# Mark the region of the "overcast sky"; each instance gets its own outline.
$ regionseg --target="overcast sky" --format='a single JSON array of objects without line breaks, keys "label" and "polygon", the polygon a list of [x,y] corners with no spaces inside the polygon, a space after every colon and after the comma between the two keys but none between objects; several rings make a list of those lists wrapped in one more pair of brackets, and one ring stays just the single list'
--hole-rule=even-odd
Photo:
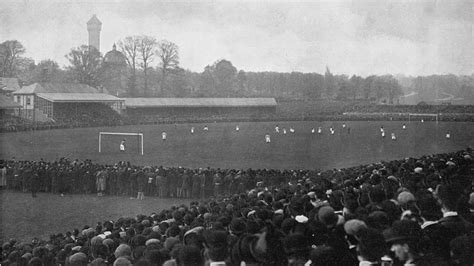
[{"label": "overcast sky", "polygon": [[166,39],[180,46],[181,67],[202,73],[204,67],[220,59],[230,60],[237,69],[246,71],[309,72],[324,73],[327,64],[333,73],[352,75],[391,74],[424,75],[449,73],[458,74],[472,74],[474,58],[474,8],[472,0],[388,1],[373,0],[369,1],[210,1],[102,1],[82,0],[78,1],[14,0],[0,0],[0,42],[12,39],[20,41],[27,50],[26,56],[38,62],[43,59],[53,59],[63,66],[69,64],[64,56],[73,47],[88,43],[87,22],[95,13],[102,23],[100,52],[105,53],[111,49],[114,42],[131,35],[151,35],[159,40]]}]

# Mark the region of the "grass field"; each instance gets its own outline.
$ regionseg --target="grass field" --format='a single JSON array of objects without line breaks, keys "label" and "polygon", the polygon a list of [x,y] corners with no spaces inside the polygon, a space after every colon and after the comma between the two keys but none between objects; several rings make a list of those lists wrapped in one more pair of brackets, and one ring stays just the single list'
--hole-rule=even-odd
[{"label": "grass field", "polygon": [[[474,146],[474,123],[442,123],[438,124],[431,122],[407,124],[408,128],[402,131],[402,122],[345,122],[352,132],[347,134],[347,129],[342,129],[342,122],[279,122],[280,129],[293,127],[296,133],[276,134],[274,128],[276,123],[239,123],[240,131],[235,131],[236,123],[223,123],[209,124],[209,132],[202,132],[203,124],[191,124],[117,127],[113,128],[86,128],[10,133],[0,134],[0,158],[8,159],[15,157],[19,160],[25,159],[36,160],[54,160],[60,157],[69,157],[73,159],[89,159],[103,163],[114,163],[121,160],[130,161],[138,165],[156,165],[194,167],[249,168],[297,168],[324,169],[345,167],[366,163],[421,155],[454,151]],[[40,193],[37,198],[32,198],[30,194],[3,190],[0,194],[0,239],[14,238],[25,240],[35,237],[46,238],[51,234],[69,231],[87,224],[92,226],[101,221],[140,214],[149,214],[172,205],[190,202],[179,200],[148,198],[143,201],[132,200],[126,197],[108,197],[98,198],[93,195],[67,195],[63,197],[51,194]],[[104,138],[102,153],[98,153],[98,135],[99,131],[128,132],[143,132],[144,138],[145,156],[138,155],[137,137],[127,137],[127,150],[124,154],[118,151],[120,142],[123,137],[113,136]],[[323,127],[323,135],[311,134],[311,128]],[[383,124],[388,136],[382,140],[379,129]],[[266,144],[263,137],[268,132],[271,136],[271,144]],[[161,131],[166,131],[168,135],[165,143],[161,139]],[[329,135],[328,129],[331,125],[336,131],[334,136]],[[397,136],[397,141],[392,141],[389,136],[393,131]],[[451,133],[451,139],[446,139],[445,135],[448,129]],[[194,135],[190,134],[191,125],[197,129]]]},{"label": "grass field", "polygon": [[[280,129],[293,127],[296,133],[276,134],[274,128],[276,123],[239,123],[240,131],[235,131],[236,123],[217,123],[209,124],[209,132],[202,131],[203,124],[154,125],[105,128],[83,128],[7,133],[0,134],[0,158],[8,159],[12,158],[38,160],[42,157],[46,160],[54,160],[61,157],[68,157],[74,159],[91,159],[96,162],[105,163],[115,163],[119,161],[129,161],[138,165],[162,165],[166,166],[238,168],[323,169],[338,168],[379,161],[453,151],[474,146],[474,123],[446,122],[437,124],[433,122],[411,122],[406,130],[402,130],[402,122],[388,122],[345,122],[351,129],[350,135],[342,126],[342,122],[279,122]],[[106,136],[103,140],[102,153],[98,153],[98,135],[99,131],[124,132],[142,132],[144,136],[144,156],[139,155],[138,138],[134,136],[127,136],[127,151],[123,153],[118,152],[122,136]],[[323,135],[311,134],[311,128],[323,127]],[[388,136],[382,140],[379,129],[382,124],[386,130]],[[270,133],[272,142],[266,145],[264,138],[265,133]],[[167,140],[163,142],[161,138],[161,131],[167,131]],[[329,126],[335,127],[335,135],[329,135]],[[391,131],[397,135],[397,141],[390,140]],[[452,138],[448,140],[444,136],[449,129]],[[191,136],[190,129],[194,125],[196,132]]]},{"label": "grass field", "polygon": [[23,240],[30,240],[34,237],[38,237],[42,239],[48,239],[50,234],[64,233],[75,228],[81,230],[84,225],[95,226],[98,222],[102,222],[108,220],[116,220],[121,217],[134,217],[138,214],[142,214],[149,215],[153,212],[158,212],[163,209],[168,209],[174,204],[189,204],[190,200],[174,199],[163,199],[147,197],[144,201],[133,200],[126,197],[118,197],[108,196],[99,198],[92,195],[66,195],[62,197],[56,194],[43,193],[39,193],[36,198],[32,198],[30,193],[24,193],[8,191],[0,191],[0,241],[12,238]]}]

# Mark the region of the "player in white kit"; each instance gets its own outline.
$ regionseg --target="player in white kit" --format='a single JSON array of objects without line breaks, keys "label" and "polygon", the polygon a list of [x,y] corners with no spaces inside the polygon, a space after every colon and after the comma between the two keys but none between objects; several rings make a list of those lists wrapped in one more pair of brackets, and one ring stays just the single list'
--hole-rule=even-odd
[{"label": "player in white kit", "polygon": [[406,129],[406,125],[405,122],[402,126],[402,129],[405,130]]},{"label": "player in white kit", "polygon": [[313,134],[315,133],[315,129],[313,127],[311,130],[312,135]]},{"label": "player in white kit", "polygon": [[265,136],[265,141],[266,143],[270,143],[271,142],[270,137],[269,133],[268,135],[267,133]]},{"label": "player in white kit", "polygon": [[203,129],[204,131],[208,131],[209,130],[207,125],[205,125]]},{"label": "player in white kit", "polygon": [[119,147],[120,151],[121,152],[125,152],[125,140],[124,138],[121,142]]},{"label": "player in white kit", "polygon": [[275,127],[275,132],[278,133],[279,133],[279,127],[277,124]]},{"label": "player in white kit", "polygon": [[296,131],[291,127],[290,128],[290,132],[293,133]]},{"label": "player in white kit", "polygon": [[320,134],[322,133],[322,128],[320,127],[319,126],[317,131],[319,135]]},{"label": "player in white kit", "polygon": [[195,128],[193,127],[192,126],[190,131],[192,135],[193,133],[194,135],[194,132]]},{"label": "player in white kit", "polygon": [[392,140],[396,140],[396,138],[395,133],[391,133],[391,138]]},{"label": "player in white kit", "polygon": [[343,122],[342,128],[345,128],[346,126],[345,122],[344,124]]},{"label": "player in white kit", "polygon": [[240,129],[238,125],[237,125],[235,129],[237,131],[241,130]]},{"label": "player in white kit", "polygon": [[167,135],[167,134],[164,130],[162,133],[162,141],[166,141]]},{"label": "player in white kit", "polygon": [[283,134],[286,134],[287,133],[286,128],[283,128]]},{"label": "player in white kit", "polygon": [[446,139],[450,139],[451,136],[449,130],[446,134]]}]

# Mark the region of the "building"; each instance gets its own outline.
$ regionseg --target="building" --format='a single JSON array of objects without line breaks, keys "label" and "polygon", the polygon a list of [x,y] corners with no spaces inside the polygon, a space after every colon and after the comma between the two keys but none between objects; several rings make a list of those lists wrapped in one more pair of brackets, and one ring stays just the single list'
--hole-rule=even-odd
[{"label": "building", "polygon": [[116,49],[116,45],[114,44],[111,51],[107,52],[104,57],[103,66],[104,64],[104,79],[103,84],[110,94],[117,96],[117,97],[125,95],[127,92],[127,68],[126,57],[121,52]]},{"label": "building", "polygon": [[26,119],[37,121],[50,121],[54,119],[55,113],[55,109],[61,108],[61,110],[65,110],[64,105],[74,106],[74,104],[95,103],[105,104],[120,114],[123,109],[123,100],[84,84],[62,83],[36,83],[24,87],[13,93],[14,98],[14,102],[20,104],[21,108],[21,116]]},{"label": "building", "polygon": [[93,15],[91,19],[87,22],[87,28],[89,35],[89,46],[93,46],[94,47],[99,51],[100,51],[100,33],[102,24],[100,20],[95,16],[97,15]]},{"label": "building", "polygon": [[205,118],[220,117],[261,117],[262,115],[275,113],[277,104],[275,98],[124,98],[127,116],[132,117],[142,117],[146,116],[157,117],[167,117],[171,118],[176,117],[186,118],[189,117],[201,117]]}]

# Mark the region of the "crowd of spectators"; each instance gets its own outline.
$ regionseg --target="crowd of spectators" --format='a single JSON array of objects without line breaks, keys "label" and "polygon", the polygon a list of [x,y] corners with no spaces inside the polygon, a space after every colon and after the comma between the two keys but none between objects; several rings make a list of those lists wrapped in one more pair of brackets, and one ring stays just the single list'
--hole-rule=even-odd
[{"label": "crowd of spectators", "polygon": [[35,188],[54,193],[94,193],[132,196],[136,193],[148,196],[173,197],[190,197],[195,199],[188,205],[175,206],[151,214],[100,222],[95,226],[88,226],[53,235],[47,240],[36,240],[31,243],[24,243],[11,240],[2,242],[1,265],[244,265],[341,265],[474,265],[474,196],[473,192],[474,152],[468,149],[463,151],[405,159],[326,171],[300,170],[279,170],[195,169],[152,167],[138,167],[122,162],[115,165],[101,165],[86,161],[62,159],[55,162],[2,161],[2,185],[8,188],[27,191]]},{"label": "crowd of spectators", "polygon": [[354,105],[349,105],[344,108],[344,112],[350,112],[373,113],[414,113],[449,114],[457,114],[474,113],[474,105],[430,105],[426,104],[410,105],[377,105],[359,104]]},{"label": "crowd of spectators", "polygon": [[[474,121],[474,105],[380,105],[364,103],[318,101],[294,101],[279,101],[275,113],[266,111],[256,112],[243,112],[235,111],[226,113],[212,112],[198,113],[200,112],[183,112],[179,114],[172,113],[168,114],[161,112],[154,113],[145,110],[141,112],[136,110],[126,115],[120,115],[104,104],[95,103],[59,104],[54,109],[55,122],[28,122],[23,120],[4,124],[0,127],[0,132],[11,131],[38,130],[44,130],[58,128],[129,125],[144,124],[156,124],[202,122],[202,123],[244,121],[254,122],[265,121],[393,121],[409,121],[409,113],[416,114],[438,114],[439,121]],[[427,121],[435,118],[425,117]]]},{"label": "crowd of spectators", "polygon": [[54,105],[54,114],[53,116],[56,123],[63,124],[69,124],[75,126],[96,126],[119,125],[122,121],[121,116],[109,106],[105,104],[101,103],[62,103]]}]

